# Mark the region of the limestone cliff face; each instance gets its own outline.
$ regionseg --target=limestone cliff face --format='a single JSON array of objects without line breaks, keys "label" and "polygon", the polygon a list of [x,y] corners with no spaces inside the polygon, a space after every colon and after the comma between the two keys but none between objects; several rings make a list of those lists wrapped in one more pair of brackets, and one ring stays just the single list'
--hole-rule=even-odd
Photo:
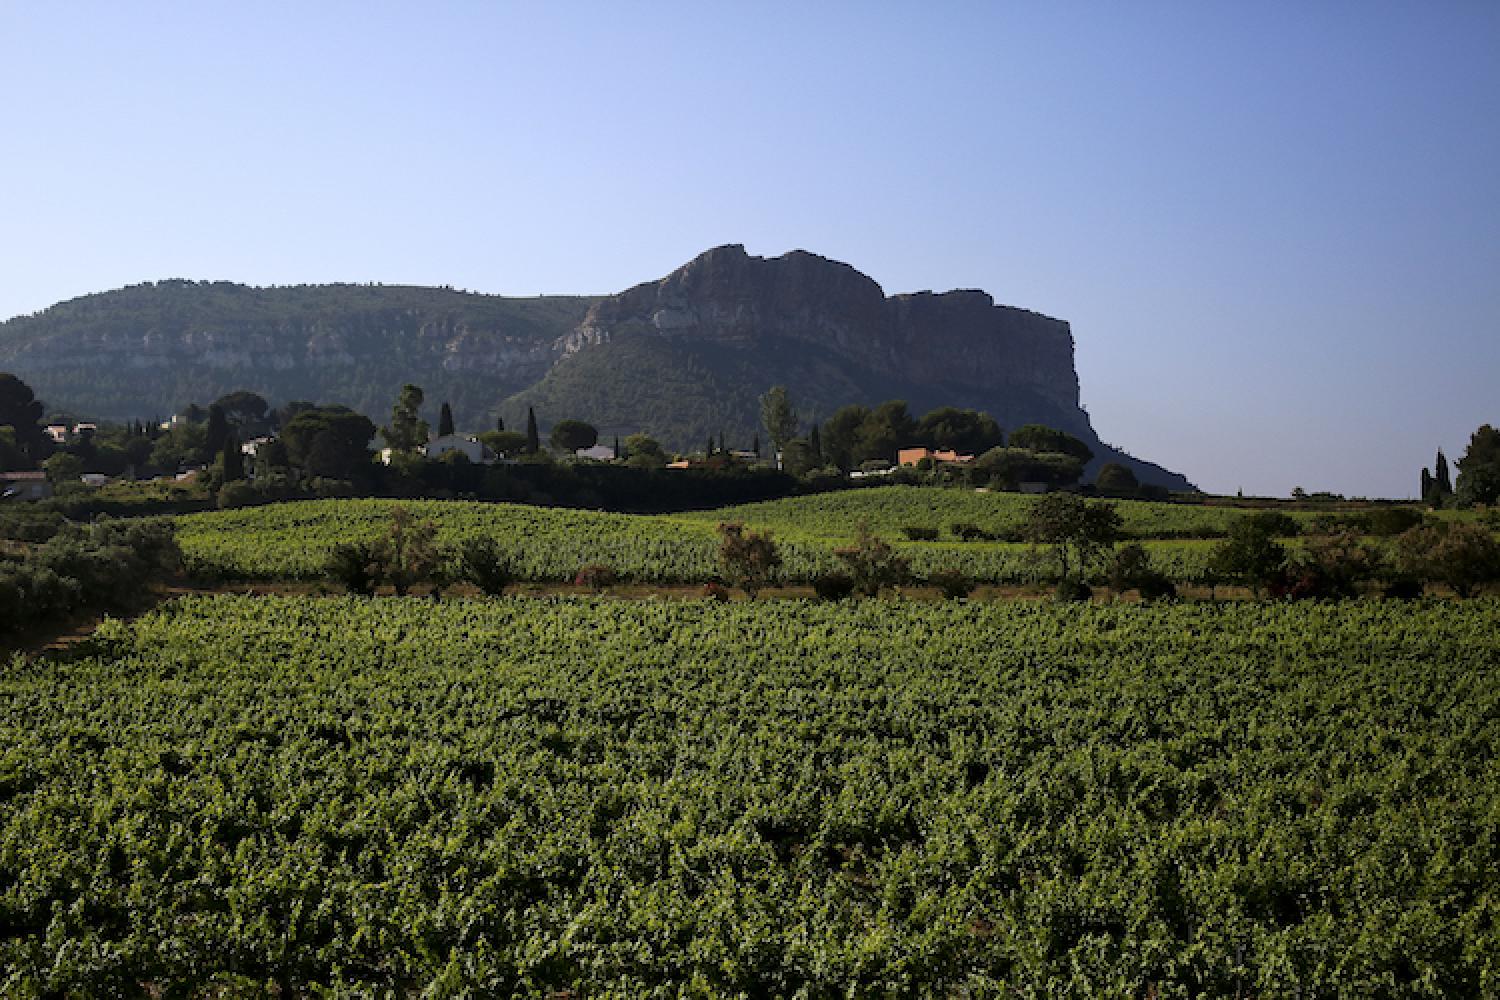
[{"label": "limestone cliff face", "polygon": [[641,285],[596,303],[579,327],[553,345],[564,356],[624,337],[645,336],[685,338],[700,344],[752,345],[771,337],[806,344],[845,358],[850,364],[896,381],[965,388],[998,395],[1021,386],[1064,410],[1079,410],[1079,386],[1074,367],[1072,335],[1067,323],[1032,312],[999,305],[982,291],[923,292],[886,297],[878,284],[850,266],[799,250],[771,259],[749,256],[741,245],[713,248],[663,279]]}]

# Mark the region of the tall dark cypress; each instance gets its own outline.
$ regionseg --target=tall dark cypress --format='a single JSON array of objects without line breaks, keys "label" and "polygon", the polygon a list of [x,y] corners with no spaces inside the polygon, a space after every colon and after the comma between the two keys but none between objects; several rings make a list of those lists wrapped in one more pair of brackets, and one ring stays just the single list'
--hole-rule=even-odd
[{"label": "tall dark cypress", "polygon": [[222,478],[225,483],[244,480],[245,474],[243,455],[238,437],[231,429],[225,440],[222,450]]},{"label": "tall dark cypress", "polygon": [[1421,471],[1420,486],[1421,484],[1420,498],[1425,502],[1432,502],[1434,490],[1434,481],[1431,474],[1428,469],[1424,467]]},{"label": "tall dark cypress", "polygon": [[497,415],[496,422],[496,430],[502,432],[505,430],[505,425],[503,417]]},{"label": "tall dark cypress", "polygon": [[757,459],[761,456],[761,447],[758,433],[753,437],[752,450]]},{"label": "tall dark cypress", "polygon": [[818,425],[814,424],[811,430],[809,442],[812,460],[814,467],[821,468],[824,463],[821,446],[820,431]]},{"label": "tall dark cypress", "polygon": [[533,408],[528,407],[526,438],[527,438],[527,451],[534,454],[540,451],[540,441],[537,423]]},{"label": "tall dark cypress", "polygon": [[231,431],[225,412],[221,406],[214,404],[209,409],[204,444],[203,458],[206,463],[210,461],[222,452],[225,442]]},{"label": "tall dark cypress", "polygon": [[618,460],[623,458],[623,454],[619,437],[615,435],[613,449],[614,458]]},{"label": "tall dark cypress", "polygon": [[453,435],[455,432],[455,426],[452,411],[449,403],[445,401],[441,405],[439,428],[438,432],[440,437]]},{"label": "tall dark cypress", "polygon": [[1435,469],[1435,477],[1437,488],[1443,497],[1451,496],[1453,492],[1447,459],[1440,448],[1437,453]]}]

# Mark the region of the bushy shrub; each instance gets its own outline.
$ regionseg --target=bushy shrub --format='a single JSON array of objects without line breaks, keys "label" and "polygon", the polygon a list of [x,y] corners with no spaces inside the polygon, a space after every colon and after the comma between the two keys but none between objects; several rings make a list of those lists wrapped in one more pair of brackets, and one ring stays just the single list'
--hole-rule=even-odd
[{"label": "bushy shrub", "polygon": [[739,587],[753,599],[761,589],[770,584],[782,561],[779,552],[769,531],[758,533],[746,530],[741,522],[725,522],[718,525],[720,540],[718,552],[719,565],[726,579],[732,584]]},{"label": "bushy shrub", "polygon": [[705,600],[717,603],[727,603],[730,599],[729,589],[724,585],[716,581],[709,581],[703,585],[702,596]]},{"label": "bushy shrub", "polygon": [[614,585],[618,578],[614,568],[604,564],[595,563],[582,566],[574,577],[574,585],[582,588],[586,588],[597,594],[603,592],[609,587]]},{"label": "bushy shrub", "polygon": [[245,506],[259,502],[261,497],[257,490],[247,482],[240,480],[226,482],[218,491],[216,501],[218,508],[223,509]]},{"label": "bushy shrub", "polygon": [[1153,568],[1146,550],[1136,542],[1121,546],[1116,550],[1108,565],[1107,575],[1110,586],[1117,593],[1135,589],[1145,601],[1177,597],[1175,584],[1165,575]]},{"label": "bushy shrub", "polygon": [[855,585],[854,581],[847,573],[837,572],[828,572],[815,577],[811,581],[815,593],[818,598],[823,600],[834,601],[846,599],[853,594]]},{"label": "bushy shrub", "polygon": [[962,571],[954,569],[944,569],[929,573],[927,580],[929,585],[939,590],[946,599],[966,599],[973,591],[976,585],[974,580]]},{"label": "bushy shrub", "polygon": [[1369,512],[1364,519],[1364,528],[1369,534],[1385,537],[1394,537],[1422,524],[1425,516],[1421,510],[1413,507],[1380,507]]},{"label": "bushy shrub", "polygon": [[900,585],[910,580],[909,561],[878,536],[871,533],[866,522],[860,522],[852,545],[834,550],[834,555],[844,563],[855,592],[871,597],[876,596],[883,587]]},{"label": "bushy shrub", "polygon": [[325,567],[325,576],[345,587],[350,593],[367,596],[373,595],[379,577],[370,545],[363,543],[341,543],[333,547]]},{"label": "bushy shrub", "polygon": [[1057,601],[1066,602],[1089,601],[1092,597],[1092,590],[1086,583],[1070,577],[1065,577],[1059,581],[1054,591],[1054,597]]},{"label": "bushy shrub", "polygon": [[939,536],[938,528],[912,525],[903,526],[903,532],[910,541],[935,541]]},{"label": "bushy shrub", "polygon": [[971,523],[963,522],[955,522],[950,527],[950,531],[955,538],[965,542],[986,541],[996,540],[996,535]]},{"label": "bushy shrub", "polygon": [[1460,598],[1472,597],[1487,584],[1500,580],[1500,544],[1485,526],[1473,523],[1440,523],[1411,529],[1396,539],[1396,570],[1404,576],[1425,583],[1436,583],[1448,585]]},{"label": "bushy shrub", "polygon": [[493,538],[486,536],[467,538],[459,547],[457,555],[457,577],[474,585],[486,596],[501,596],[509,585],[514,582],[515,572],[510,557]]},{"label": "bushy shrub", "polygon": [[16,503],[0,506],[0,538],[29,542],[43,542],[51,538],[61,530],[65,522],[63,514],[57,511],[38,507],[34,504]]}]

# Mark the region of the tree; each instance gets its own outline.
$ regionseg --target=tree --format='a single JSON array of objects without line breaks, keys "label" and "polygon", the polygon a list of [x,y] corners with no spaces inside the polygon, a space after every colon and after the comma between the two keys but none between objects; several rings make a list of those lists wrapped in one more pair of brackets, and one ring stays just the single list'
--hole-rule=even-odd
[{"label": "tree", "polygon": [[760,397],[761,421],[767,432],[775,452],[780,453],[784,444],[796,436],[799,423],[799,418],[790,401],[786,388],[778,385],[773,387]]},{"label": "tree", "polygon": [[1438,449],[1434,471],[1434,476],[1437,488],[1441,496],[1445,499],[1453,494],[1448,462],[1442,450]]},{"label": "tree", "polygon": [[533,408],[528,406],[526,436],[526,452],[534,455],[540,451],[540,440],[537,422]]},{"label": "tree", "polygon": [[522,453],[528,445],[525,435],[512,431],[486,431],[478,436],[480,441],[498,456],[504,456],[508,457]]},{"label": "tree", "polygon": [[1004,435],[996,421],[987,414],[968,409],[943,407],[927,412],[917,424],[916,438],[923,445],[935,449],[952,450],[960,453],[976,455],[1004,444]]},{"label": "tree", "polygon": [[44,404],[36,399],[31,388],[17,376],[9,373],[0,373],[0,427],[10,427],[13,432],[13,447],[22,453],[32,464],[44,458],[50,449],[50,441],[40,423],[44,410]]},{"label": "tree", "polygon": [[1041,453],[1058,453],[1072,456],[1086,464],[1093,459],[1093,452],[1083,441],[1067,433],[1040,424],[1027,424],[1011,434],[1010,447]]},{"label": "tree", "polygon": [[1425,502],[1432,503],[1434,498],[1435,483],[1429,470],[1425,467],[1421,470],[1420,481],[1420,498]]},{"label": "tree", "polygon": [[644,468],[658,468],[666,464],[667,457],[659,443],[653,438],[643,433],[637,433],[627,437],[623,443],[628,456],[628,464],[633,467]]},{"label": "tree", "polygon": [[231,429],[224,409],[216,403],[209,407],[201,458],[205,462],[211,462],[222,453],[226,441],[230,434]]},{"label": "tree", "polygon": [[811,466],[815,468],[820,468],[825,464],[819,428],[815,423],[810,430],[808,441],[809,449],[809,458]]},{"label": "tree", "polygon": [[245,479],[244,458],[239,438],[232,429],[225,440],[220,457],[222,474],[222,480],[227,483]]},{"label": "tree", "polygon": [[47,479],[56,490],[77,484],[84,472],[84,462],[78,456],[64,452],[59,452],[46,459],[43,464]]},{"label": "tree", "polygon": [[1466,504],[1494,504],[1500,500],[1500,431],[1486,423],[1474,432],[1464,456],[1456,463],[1459,470],[1458,498]]},{"label": "tree", "polygon": [[452,411],[449,403],[445,400],[441,405],[438,435],[442,437],[450,436],[455,434],[455,426]]},{"label": "tree", "polygon": [[752,452],[758,459],[761,455],[760,439],[757,432],[753,438],[752,445]]},{"label": "tree", "polygon": [[614,438],[612,450],[615,461],[623,461],[625,457],[619,438],[617,434]]},{"label": "tree", "polygon": [[421,388],[412,384],[405,384],[393,406],[390,424],[382,428],[380,433],[390,448],[397,453],[415,452],[424,447],[428,441],[429,425],[420,418],[420,409],[424,401],[424,394]]},{"label": "tree", "polygon": [[237,390],[220,397],[214,404],[222,409],[228,421],[238,429],[241,435],[254,435],[266,429],[268,410],[268,402],[260,395],[248,390]]},{"label": "tree", "polygon": [[290,462],[309,476],[336,479],[349,479],[370,465],[368,446],[376,431],[373,423],[366,417],[342,406],[328,406],[300,412],[282,428],[281,439],[285,445]]},{"label": "tree", "polygon": [[1039,482],[1054,487],[1065,487],[1077,483],[1083,472],[1083,462],[1075,456],[1059,453],[1040,453],[1013,447],[998,447],[984,453],[974,462],[974,468],[993,485],[1006,489],[1018,489],[1022,482]]},{"label": "tree", "polygon": [[1239,519],[1232,524],[1225,539],[1214,548],[1211,558],[1212,566],[1220,576],[1247,584],[1258,599],[1263,589],[1274,581],[1286,562],[1287,551],[1276,539],[1278,527],[1277,515],[1272,512],[1262,512]]},{"label": "tree", "polygon": [[1112,548],[1120,534],[1121,517],[1115,505],[1103,502],[1089,502],[1071,493],[1053,493],[1036,499],[1029,512],[1026,533],[1032,544],[1049,544],[1057,564],[1059,581],[1066,583],[1072,581],[1081,583],[1092,562],[1102,553]]},{"label": "tree", "polygon": [[506,431],[504,420],[502,416],[497,416],[496,421],[496,430],[502,432]]},{"label": "tree", "polygon": [[894,461],[900,448],[912,443],[916,435],[916,421],[910,416],[905,400],[890,400],[882,403],[869,412],[857,431],[853,458],[860,463],[872,460]]},{"label": "tree", "polygon": [[398,596],[404,596],[415,583],[431,579],[440,562],[440,554],[435,544],[437,524],[432,520],[416,521],[403,505],[392,508],[386,533],[376,541],[372,550],[373,562],[378,567],[380,578],[389,583]]},{"label": "tree", "polygon": [[592,447],[597,443],[598,433],[597,429],[588,423],[579,420],[565,419],[554,425],[550,435],[551,446],[557,451],[571,453]]},{"label": "tree", "polygon": [[759,533],[746,531],[741,522],[723,522],[718,525],[720,540],[718,555],[719,564],[725,578],[729,583],[742,589],[752,600],[760,590],[769,585],[782,561],[779,552],[769,531]]},{"label": "tree", "polygon": [[1137,478],[1129,468],[1118,463],[1111,462],[1104,465],[1100,470],[1096,479],[1096,487],[1100,492],[1118,495],[1132,495],[1140,488]]},{"label": "tree", "polygon": [[856,457],[859,430],[871,413],[867,407],[855,404],[841,407],[823,424],[820,440],[825,460],[846,472],[856,469],[862,460]]}]

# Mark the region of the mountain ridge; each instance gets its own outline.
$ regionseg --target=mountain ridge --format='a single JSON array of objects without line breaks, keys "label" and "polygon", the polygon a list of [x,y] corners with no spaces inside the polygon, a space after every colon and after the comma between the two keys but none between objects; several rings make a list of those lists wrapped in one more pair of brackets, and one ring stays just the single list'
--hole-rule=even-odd
[{"label": "mountain ridge", "polygon": [[1040,312],[997,304],[989,293],[975,289],[886,294],[879,284],[850,265],[802,250],[756,258],[737,243],[709,249],[670,273],[613,295],[510,297],[412,285],[297,285],[264,287],[173,279],[84,296],[0,324],[0,370],[13,370],[53,406],[111,419],[154,416],[243,387],[271,398],[342,402],[379,419],[405,381],[423,386],[430,404],[449,401],[462,427],[487,428],[498,414],[515,427],[534,406],[544,426],[567,416],[591,421],[608,437],[646,430],[674,448],[693,449],[713,433],[745,445],[758,428],[757,396],[772,384],[787,384],[804,417],[824,419],[841,405],[905,398],[915,413],[946,404],[985,410],[1009,428],[1040,421],[1083,437],[1104,460],[1123,461],[1145,482],[1190,489],[1185,477],[1103,445],[1081,406],[1070,325]]}]

